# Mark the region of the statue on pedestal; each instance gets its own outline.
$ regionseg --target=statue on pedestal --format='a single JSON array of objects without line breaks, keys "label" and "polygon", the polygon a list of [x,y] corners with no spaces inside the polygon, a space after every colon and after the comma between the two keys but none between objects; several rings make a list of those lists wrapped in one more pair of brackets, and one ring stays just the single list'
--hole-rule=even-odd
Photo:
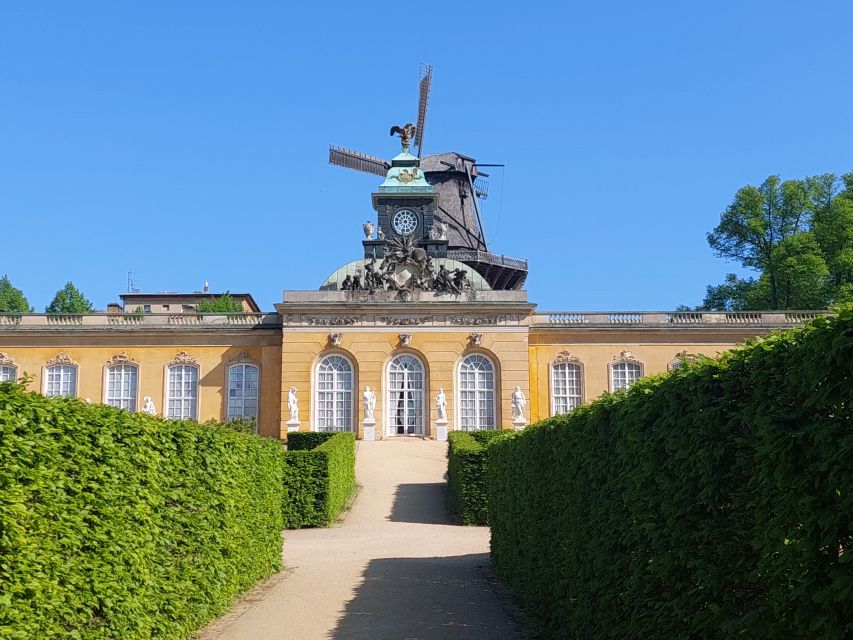
[{"label": "statue on pedestal", "polygon": [[294,423],[299,423],[299,416],[298,401],[296,393],[297,391],[296,387],[291,386],[288,395],[288,409],[290,416],[289,422]]},{"label": "statue on pedestal", "polygon": [[141,410],[142,413],[153,416],[156,416],[156,409],[151,397],[145,395],[143,402],[143,406]]},{"label": "statue on pedestal", "polygon": [[446,396],[443,388],[439,388],[438,393],[435,398],[438,421],[447,421],[447,411],[446,413],[447,405]]},{"label": "statue on pedestal", "polygon": [[373,233],[375,229],[375,225],[369,220],[362,225],[366,240],[371,240]]},{"label": "statue on pedestal", "polygon": [[526,406],[526,397],[519,385],[515,389],[511,395],[512,415],[513,422],[525,422],[524,414],[524,410]]},{"label": "statue on pedestal", "polygon": [[376,398],[375,393],[369,386],[365,386],[363,394],[364,422],[375,422],[374,412],[376,405]]}]

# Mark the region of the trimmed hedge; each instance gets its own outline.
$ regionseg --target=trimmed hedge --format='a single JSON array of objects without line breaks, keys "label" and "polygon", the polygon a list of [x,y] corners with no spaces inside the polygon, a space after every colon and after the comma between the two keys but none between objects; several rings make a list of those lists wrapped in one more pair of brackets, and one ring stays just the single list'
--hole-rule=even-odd
[{"label": "trimmed hedge", "polygon": [[513,433],[513,431],[493,430],[482,430],[473,432],[451,431],[448,435],[448,472],[447,476],[450,508],[464,525],[489,525],[486,479],[486,451],[490,443]]},{"label": "trimmed hedge", "polygon": [[0,384],[0,637],[12,639],[183,639],[228,607],[236,595],[281,568],[281,513],[283,450],[280,442],[240,433],[226,428],[163,420],[68,398],[47,398],[9,382]]},{"label": "trimmed hedge", "polygon": [[720,638],[839,639],[853,634],[853,311],[845,310],[837,317],[819,318],[810,327],[754,341],[713,361],[705,359],[665,376],[639,381],[626,393],[611,395],[564,416],[546,420],[514,439],[494,443],[488,450],[488,477],[493,563],[549,638]]},{"label": "trimmed hedge", "polygon": [[295,445],[300,448],[287,451],[285,455],[284,483],[285,491],[282,503],[285,528],[295,528],[326,525],[334,521],[345,507],[355,487],[355,438],[353,433],[291,433],[288,437],[288,447]]}]

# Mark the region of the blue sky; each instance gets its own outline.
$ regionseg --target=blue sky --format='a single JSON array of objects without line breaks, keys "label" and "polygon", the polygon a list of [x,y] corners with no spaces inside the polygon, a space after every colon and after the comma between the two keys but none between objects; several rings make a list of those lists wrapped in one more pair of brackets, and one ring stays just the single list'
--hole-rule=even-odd
[{"label": "blue sky", "polygon": [[361,223],[372,214],[370,195],[378,179],[327,165],[329,143],[390,158],[398,150],[387,128],[415,117],[419,62],[433,63],[435,74],[424,153],[454,150],[507,168],[494,171],[483,217],[491,250],[529,260],[528,296],[544,310],[656,310],[701,302],[705,287],[736,267],[713,256],[704,239],[738,188],[777,173],[787,178],[853,171],[852,4],[847,2],[321,3],[295,9],[282,2],[107,2],[4,3],[0,12],[0,268],[40,311],[69,279],[101,309],[125,291],[128,269],[142,291],[193,291],[207,279],[214,291],[251,292],[264,309],[272,309],[284,289],[314,289],[338,266],[360,256]]}]

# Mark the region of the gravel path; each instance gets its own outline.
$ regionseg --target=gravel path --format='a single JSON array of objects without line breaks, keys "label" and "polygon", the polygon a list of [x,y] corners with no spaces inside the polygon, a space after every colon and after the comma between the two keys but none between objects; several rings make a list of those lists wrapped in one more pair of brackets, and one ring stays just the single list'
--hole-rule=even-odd
[{"label": "gravel path", "polygon": [[203,640],[426,639],[502,639],[527,638],[522,617],[491,572],[488,559],[489,529],[450,525],[446,507],[446,443],[402,438],[376,442],[358,442],[357,477],[362,489],[342,524],[330,528],[297,530],[285,532],[285,571],[258,587],[224,616],[199,634]]}]

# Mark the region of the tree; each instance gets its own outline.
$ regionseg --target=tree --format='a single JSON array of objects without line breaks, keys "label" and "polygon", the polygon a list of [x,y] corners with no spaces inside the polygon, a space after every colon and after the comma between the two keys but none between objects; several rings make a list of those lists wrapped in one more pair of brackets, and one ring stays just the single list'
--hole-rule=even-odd
[{"label": "tree", "polygon": [[82,293],[69,281],[64,288],[58,291],[49,305],[45,309],[45,313],[70,313],[74,314],[89,313],[94,311],[92,303],[84,297]]},{"label": "tree", "polygon": [[723,284],[708,286],[701,309],[723,310],[792,309],[822,308],[853,297],[853,174],[847,174],[840,179],[831,173],[798,180],[781,181],[779,176],[769,176],[760,187],[745,186],[737,192],[733,201],[721,215],[720,222],[706,238],[719,257],[739,262],[742,267],[758,272],[758,278],[742,278],[729,273]]},{"label": "tree", "polygon": [[199,302],[196,308],[197,312],[202,313],[243,313],[244,311],[241,303],[230,295],[230,292],[226,291],[223,295],[203,300]]},{"label": "tree", "polygon": [[14,287],[6,274],[0,280],[0,312],[13,313],[27,313],[32,311],[28,301],[21,290]]}]

